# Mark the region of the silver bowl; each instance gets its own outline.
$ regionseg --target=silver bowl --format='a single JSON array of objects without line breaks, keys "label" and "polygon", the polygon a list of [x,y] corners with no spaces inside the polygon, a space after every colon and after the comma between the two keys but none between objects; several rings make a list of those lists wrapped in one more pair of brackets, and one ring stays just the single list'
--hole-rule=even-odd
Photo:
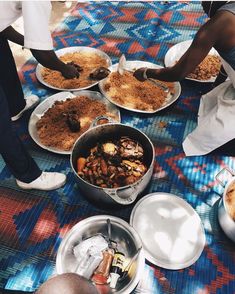
[{"label": "silver bowl", "polygon": [[61,274],[65,273],[74,272],[77,266],[77,262],[73,252],[73,248],[86,238],[91,237],[98,233],[108,236],[107,225],[107,219],[110,219],[111,223],[111,239],[118,243],[118,250],[124,253],[128,262],[135,256],[139,248],[141,248],[130,269],[127,276],[119,282],[117,284],[116,289],[112,289],[112,293],[131,293],[137,285],[140,280],[144,270],[145,260],[140,238],[136,231],[126,222],[119,218],[108,215],[101,215],[97,216],[93,216],[83,220],[76,224],[66,235],[61,243],[57,254],[56,263],[56,268],[57,274]]}]

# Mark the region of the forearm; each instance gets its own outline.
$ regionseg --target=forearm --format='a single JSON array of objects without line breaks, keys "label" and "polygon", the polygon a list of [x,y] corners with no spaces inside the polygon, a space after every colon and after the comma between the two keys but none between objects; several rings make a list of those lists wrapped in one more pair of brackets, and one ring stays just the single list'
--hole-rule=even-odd
[{"label": "forearm", "polygon": [[180,70],[176,67],[166,67],[168,68],[156,69],[150,69],[152,68],[147,69],[147,70],[146,74],[148,78],[158,79],[163,81],[167,81],[171,82],[183,80],[186,76],[186,74],[185,72]]},{"label": "forearm", "polygon": [[6,38],[6,39],[11,41],[19,45],[23,46],[24,44],[24,36],[18,32],[11,26],[7,27],[5,30],[4,29],[1,33],[2,36]]},{"label": "forearm", "polygon": [[148,69],[146,73],[148,77],[157,79],[165,81],[179,81],[183,79],[196,68],[196,66],[200,64],[208,54],[210,50],[217,41],[218,35],[215,31],[218,31],[218,25],[209,21],[204,25],[202,26],[196,35],[191,45],[188,49],[178,61],[174,66],[158,70]]},{"label": "forearm", "polygon": [[65,65],[65,63],[60,60],[57,56],[53,50],[40,50],[30,49],[33,55],[38,62],[45,67],[46,67],[50,69],[55,70],[62,72],[63,72]]}]

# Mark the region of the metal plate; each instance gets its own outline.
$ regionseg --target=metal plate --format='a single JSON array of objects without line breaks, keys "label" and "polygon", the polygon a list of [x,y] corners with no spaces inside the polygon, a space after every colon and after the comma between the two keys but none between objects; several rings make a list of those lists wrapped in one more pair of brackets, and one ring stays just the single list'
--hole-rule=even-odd
[{"label": "metal plate", "polygon": [[[112,64],[112,62],[110,58],[107,54],[102,51],[98,49],[89,47],[81,46],[79,47],[75,46],[73,47],[68,47],[55,51],[57,56],[59,57],[67,53],[82,52],[90,52],[98,55],[102,57],[107,61],[108,65],[107,67],[111,66]],[[99,83],[99,81],[95,81],[91,84],[85,87],[77,88],[65,88],[67,89],[55,87],[51,85],[44,81],[42,75],[41,76],[41,71],[43,68],[44,67],[40,64],[38,64],[36,68],[36,76],[39,82],[48,87],[52,89],[63,91],[72,91],[83,90],[88,89]]]},{"label": "metal plate", "polygon": [[[138,249],[142,247],[141,241],[137,233],[130,225],[121,219],[110,215],[100,215],[87,218],[81,221],[71,228],[71,229],[64,237],[59,247],[56,259],[56,270],[57,274],[61,274],[69,272],[75,272],[77,265],[77,261],[72,249],[85,239],[93,236],[98,233],[108,237],[107,224],[107,219],[110,219],[111,223],[111,239],[118,243],[118,249],[125,254],[126,264],[128,264],[135,254]],[[137,285],[143,274],[145,261],[143,249],[141,249],[131,271],[127,278],[117,284],[117,288],[112,290],[111,293],[131,293],[132,291]]]},{"label": "metal plate", "polygon": [[[175,65],[175,64],[182,56],[185,53],[192,43],[192,40],[188,40],[179,43],[171,47],[167,52],[165,56],[164,62],[166,67],[170,67]],[[216,77],[213,77],[209,79],[205,80],[200,80],[186,77],[185,79],[204,83],[213,82],[215,81]],[[207,54],[212,55],[219,56],[218,52],[213,48],[209,51],[209,53]]]},{"label": "metal plate", "polygon": [[185,268],[193,264],[200,256],[203,250],[205,243],[205,233],[200,218],[194,209],[184,200],[172,194],[159,192],[156,192],[148,195],[141,199],[135,206],[131,214],[130,223],[141,237],[146,259],[158,266],[168,269],[176,270]]},{"label": "metal plate", "polygon": [[[180,95],[181,91],[181,87],[179,82],[174,82],[175,88],[175,94],[173,95],[169,95],[169,96],[166,100],[165,104],[156,110],[152,111],[145,111],[127,107],[123,105],[119,104],[113,100],[112,99],[105,90],[105,83],[107,79],[103,79],[103,80],[99,82],[99,88],[102,94],[112,103],[121,108],[132,111],[142,113],[156,113],[169,106],[177,100]],[[160,66],[149,62],[139,61],[127,61],[125,66],[127,70],[135,70],[142,67],[154,68],[158,69],[163,67]],[[108,68],[113,72],[117,71],[118,64],[115,64]]]},{"label": "metal plate", "polygon": [[51,96],[47,98],[35,108],[30,117],[29,123],[28,126],[29,133],[32,138],[35,142],[37,144],[44,149],[59,154],[70,155],[72,151],[65,151],[52,147],[45,146],[45,145],[40,142],[40,139],[37,133],[36,124],[37,122],[48,109],[57,101],[64,101],[68,98],[73,98],[81,96],[86,96],[93,100],[98,100],[106,105],[107,111],[115,115],[116,119],[116,123],[121,121],[120,112],[117,107],[116,107],[112,104],[106,99],[98,92],[86,90],[82,90],[84,91],[72,92],[74,93],[68,92],[60,92]]}]

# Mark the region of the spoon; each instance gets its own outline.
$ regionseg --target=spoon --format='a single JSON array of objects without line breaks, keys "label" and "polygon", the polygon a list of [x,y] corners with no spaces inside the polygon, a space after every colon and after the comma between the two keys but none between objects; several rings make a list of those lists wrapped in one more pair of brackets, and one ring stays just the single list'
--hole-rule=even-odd
[{"label": "spoon", "polygon": [[117,242],[111,239],[111,223],[110,219],[107,219],[106,223],[107,222],[108,239],[108,244],[110,248],[116,248],[117,246]]}]

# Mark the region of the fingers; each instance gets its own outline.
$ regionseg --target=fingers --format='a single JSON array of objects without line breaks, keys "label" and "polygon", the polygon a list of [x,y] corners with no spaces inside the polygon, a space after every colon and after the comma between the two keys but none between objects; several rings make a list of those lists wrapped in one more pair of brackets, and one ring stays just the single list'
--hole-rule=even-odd
[{"label": "fingers", "polygon": [[79,70],[77,67],[72,64],[66,64],[66,65],[61,73],[62,73],[63,77],[65,77],[67,79],[79,78],[80,75]]},{"label": "fingers", "polygon": [[137,69],[134,73],[134,75],[133,73],[134,77],[140,81],[145,81],[147,79],[146,72],[147,68],[139,68],[141,69]]}]

